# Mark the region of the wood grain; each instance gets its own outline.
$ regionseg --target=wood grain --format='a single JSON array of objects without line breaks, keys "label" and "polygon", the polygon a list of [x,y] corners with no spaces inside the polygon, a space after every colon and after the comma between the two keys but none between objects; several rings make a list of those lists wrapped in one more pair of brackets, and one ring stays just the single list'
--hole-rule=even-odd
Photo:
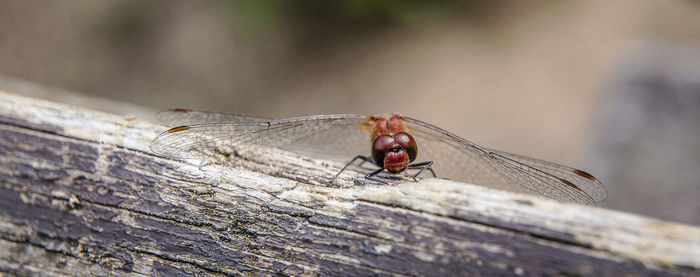
[{"label": "wood grain", "polygon": [[321,177],[335,173],[339,165],[278,151],[254,160],[235,160],[232,164],[199,166],[158,157],[147,151],[151,139],[168,128],[133,118],[112,115],[0,92],[0,275],[43,275],[254,276],[288,275],[293,276],[499,276],[503,275],[620,276],[700,276],[700,228],[609,210],[549,200],[439,179],[426,179],[416,182],[403,180],[389,185],[365,184],[349,178],[341,180],[343,185],[326,185]]}]

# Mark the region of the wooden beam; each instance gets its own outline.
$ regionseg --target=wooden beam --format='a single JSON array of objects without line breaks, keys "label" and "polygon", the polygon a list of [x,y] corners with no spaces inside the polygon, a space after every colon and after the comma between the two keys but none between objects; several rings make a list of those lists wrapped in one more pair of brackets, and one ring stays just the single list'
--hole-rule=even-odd
[{"label": "wooden beam", "polygon": [[104,275],[121,274],[170,276],[179,275],[220,276],[225,275],[322,275],[337,276],[387,275],[394,276],[431,275],[486,276],[509,275],[615,276],[632,275],[700,275],[700,228],[620,212],[488,189],[484,187],[437,179],[382,185],[355,183],[350,177],[340,186],[328,186],[317,177],[334,173],[339,165],[276,151],[255,160],[236,160],[232,166],[208,165],[200,167],[155,156],[147,149],[152,138],[168,128],[130,117],[122,117],[0,92],[0,275]]}]

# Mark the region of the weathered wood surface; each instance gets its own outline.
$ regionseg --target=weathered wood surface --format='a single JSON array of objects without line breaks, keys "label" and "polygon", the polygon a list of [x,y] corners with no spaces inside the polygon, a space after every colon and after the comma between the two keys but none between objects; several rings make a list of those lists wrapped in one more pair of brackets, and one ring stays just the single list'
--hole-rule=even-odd
[{"label": "weathered wood surface", "polygon": [[619,212],[487,189],[482,187],[436,179],[387,185],[354,185],[350,179],[342,187],[327,186],[313,177],[335,173],[337,165],[282,153],[254,161],[238,161],[233,168],[211,165],[200,167],[157,157],[147,151],[151,138],[166,128],[133,118],[120,117],[0,92],[0,275],[148,275],[165,276],[278,275],[339,276],[352,275],[493,276],[504,275],[625,276],[659,275],[700,276],[700,229]]}]

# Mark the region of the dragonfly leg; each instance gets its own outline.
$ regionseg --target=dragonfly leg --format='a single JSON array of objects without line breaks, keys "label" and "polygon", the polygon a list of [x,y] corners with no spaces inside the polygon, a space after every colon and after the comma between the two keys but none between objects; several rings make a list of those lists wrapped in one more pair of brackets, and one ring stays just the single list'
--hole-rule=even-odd
[{"label": "dragonfly leg", "polygon": [[[375,163],[369,157],[361,155],[359,155],[355,157],[349,162],[332,178],[329,183],[333,183],[336,178],[348,167],[357,160],[359,159],[363,161],[364,162],[369,162],[373,164]],[[372,174],[367,175],[370,177],[379,173],[381,170],[380,171]]]},{"label": "dragonfly leg", "polygon": [[384,168],[380,168],[366,175],[365,178],[371,180],[385,184],[387,184],[388,183],[384,181],[373,177],[378,174],[384,170]]},{"label": "dragonfly leg", "polygon": [[432,173],[433,177],[437,177],[433,169],[432,170],[433,161],[423,161],[425,162],[414,163],[409,165],[408,168],[415,169],[420,169],[416,174],[411,177],[417,182],[416,177],[426,170],[428,170]]}]

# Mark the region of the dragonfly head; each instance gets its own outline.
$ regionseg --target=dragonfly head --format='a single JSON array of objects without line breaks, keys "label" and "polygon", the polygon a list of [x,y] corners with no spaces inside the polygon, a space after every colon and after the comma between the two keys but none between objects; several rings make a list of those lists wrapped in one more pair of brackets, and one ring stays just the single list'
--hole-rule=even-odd
[{"label": "dragonfly head", "polygon": [[411,162],[415,160],[417,155],[417,146],[415,140],[410,134],[404,132],[400,132],[393,135],[383,135],[379,136],[374,140],[372,150],[372,158],[376,165],[385,169],[391,173],[399,173],[405,170]]}]

